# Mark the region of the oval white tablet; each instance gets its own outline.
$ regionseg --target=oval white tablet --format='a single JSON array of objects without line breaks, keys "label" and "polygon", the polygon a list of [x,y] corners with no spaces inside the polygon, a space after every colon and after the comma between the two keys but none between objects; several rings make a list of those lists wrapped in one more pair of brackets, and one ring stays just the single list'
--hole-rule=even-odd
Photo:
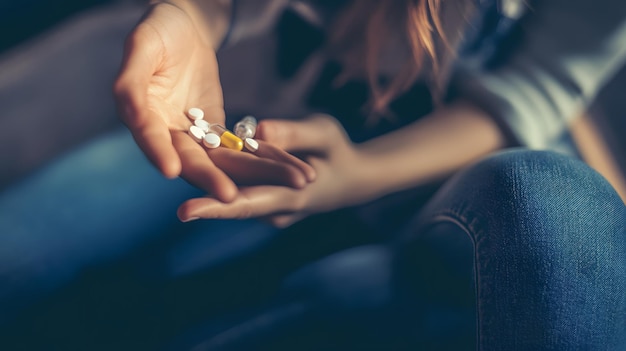
[{"label": "oval white tablet", "polygon": [[204,113],[202,109],[195,107],[193,107],[188,110],[188,117],[193,120],[202,119],[204,118]]},{"label": "oval white tablet", "polygon": [[204,131],[200,128],[196,126],[191,126],[188,133],[196,142],[200,142],[205,136],[205,135]]},{"label": "oval white tablet", "polygon": [[207,134],[206,134],[203,140],[203,144],[208,148],[216,148],[220,146],[221,142],[220,138],[217,134],[213,133],[209,133]]},{"label": "oval white tablet", "polygon": [[245,145],[246,149],[252,152],[256,152],[258,149],[259,145],[257,141],[251,138],[246,138],[245,141]]},{"label": "oval white tablet", "polygon": [[202,119],[196,119],[194,122],[195,125],[200,128],[206,133],[210,132],[209,131],[210,123]]}]

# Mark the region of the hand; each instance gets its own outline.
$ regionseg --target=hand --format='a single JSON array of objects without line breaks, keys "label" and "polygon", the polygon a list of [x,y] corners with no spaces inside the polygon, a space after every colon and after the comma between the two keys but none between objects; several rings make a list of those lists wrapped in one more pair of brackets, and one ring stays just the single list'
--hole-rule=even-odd
[{"label": "hand", "polygon": [[235,182],[243,178],[248,183],[252,181],[248,174],[256,172],[258,182],[301,187],[311,180],[311,168],[294,157],[285,157],[279,162],[229,150],[221,150],[212,152],[216,157],[208,157],[205,149],[185,134],[191,124],[184,112],[191,107],[201,107],[205,113],[205,119],[211,123],[224,123],[225,116],[214,41],[200,34],[208,27],[198,25],[198,16],[191,16],[181,7],[168,3],[154,5],[126,40],[124,63],[115,85],[115,92],[122,118],[132,133],[138,145],[155,166],[167,177],[182,176],[191,183],[207,191],[221,201],[232,201],[237,195],[238,190]]},{"label": "hand", "polygon": [[[178,210],[178,215],[182,222],[200,218],[238,218],[265,217],[276,226],[285,227],[313,213],[323,212],[364,202],[375,196],[369,186],[370,165],[367,157],[351,142],[338,122],[329,116],[318,115],[302,121],[290,121],[268,120],[260,122],[258,130],[259,137],[275,145],[288,151],[307,155],[306,161],[317,171],[317,179],[300,190],[281,186],[254,186],[242,188],[235,200],[227,204],[210,197],[190,199],[181,205]],[[266,145],[262,143],[258,152]]]}]

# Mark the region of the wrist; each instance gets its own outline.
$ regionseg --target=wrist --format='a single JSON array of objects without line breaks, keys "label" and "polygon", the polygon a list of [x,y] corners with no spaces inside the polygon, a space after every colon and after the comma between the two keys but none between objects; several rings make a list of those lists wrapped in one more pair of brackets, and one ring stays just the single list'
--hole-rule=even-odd
[{"label": "wrist", "polygon": [[154,1],[150,3],[154,5],[162,4],[175,7],[185,13],[196,29],[200,39],[203,43],[217,51],[224,40],[229,29],[232,7],[232,0],[164,0]]},{"label": "wrist", "polygon": [[354,155],[355,161],[351,163],[353,178],[351,182],[355,190],[362,195],[360,199],[362,203],[371,201],[381,197],[389,193],[389,189],[393,187],[390,183],[393,179],[386,171],[387,164],[384,158],[377,157],[376,153],[372,153],[366,144],[354,144]]},{"label": "wrist", "polygon": [[357,149],[359,154],[359,158],[364,160],[361,171],[364,184],[368,184],[368,188],[369,196],[373,199],[379,198],[389,194],[423,185],[432,180],[426,168],[420,165],[425,161],[421,149],[407,151],[411,148],[407,146],[407,142],[402,140],[403,138],[392,134],[370,140],[359,145]]}]

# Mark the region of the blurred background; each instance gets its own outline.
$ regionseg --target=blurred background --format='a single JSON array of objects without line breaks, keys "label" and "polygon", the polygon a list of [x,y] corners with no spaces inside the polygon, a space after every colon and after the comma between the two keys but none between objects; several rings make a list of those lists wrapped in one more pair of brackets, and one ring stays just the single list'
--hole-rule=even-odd
[{"label": "blurred background", "polygon": [[3,35],[0,38],[0,50],[3,51],[48,29],[76,13],[92,7],[115,2],[114,0],[68,0],[56,2],[37,0],[24,0],[18,1],[2,0],[0,3],[0,20]]},{"label": "blurred background", "polygon": [[[145,0],[76,0],[54,1],[28,0],[12,1],[0,0],[0,168],[0,191],[58,155],[101,133],[120,126],[116,113],[111,88],[121,60],[123,40],[145,9]],[[626,68],[602,91],[595,104],[573,124],[572,131],[585,160],[606,176],[626,199],[626,98]],[[229,67],[236,64],[236,60],[223,60],[222,75],[226,97],[230,88],[227,78],[235,73]],[[241,50],[251,50],[243,44],[243,48],[234,48],[219,54],[234,57],[241,57]],[[251,83],[245,91],[238,90],[238,97],[255,94],[255,85]],[[226,101],[227,107],[237,110],[238,103],[235,98]],[[248,79],[261,79],[252,72]]]},{"label": "blurred background", "polygon": [[0,173],[0,190],[64,152],[98,134],[119,126],[111,89],[122,55],[122,45],[124,38],[142,13],[144,6],[140,1],[106,0],[73,0],[53,1],[31,0],[0,0],[0,162],[2,169]]}]

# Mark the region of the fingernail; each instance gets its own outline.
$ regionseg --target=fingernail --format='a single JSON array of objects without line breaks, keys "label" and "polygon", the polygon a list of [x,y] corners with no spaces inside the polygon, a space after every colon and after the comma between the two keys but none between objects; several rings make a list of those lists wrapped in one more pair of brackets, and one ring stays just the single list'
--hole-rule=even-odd
[{"label": "fingernail", "polygon": [[194,221],[199,219],[199,217],[191,217],[185,220],[183,220],[181,221],[185,223],[187,222]]}]

